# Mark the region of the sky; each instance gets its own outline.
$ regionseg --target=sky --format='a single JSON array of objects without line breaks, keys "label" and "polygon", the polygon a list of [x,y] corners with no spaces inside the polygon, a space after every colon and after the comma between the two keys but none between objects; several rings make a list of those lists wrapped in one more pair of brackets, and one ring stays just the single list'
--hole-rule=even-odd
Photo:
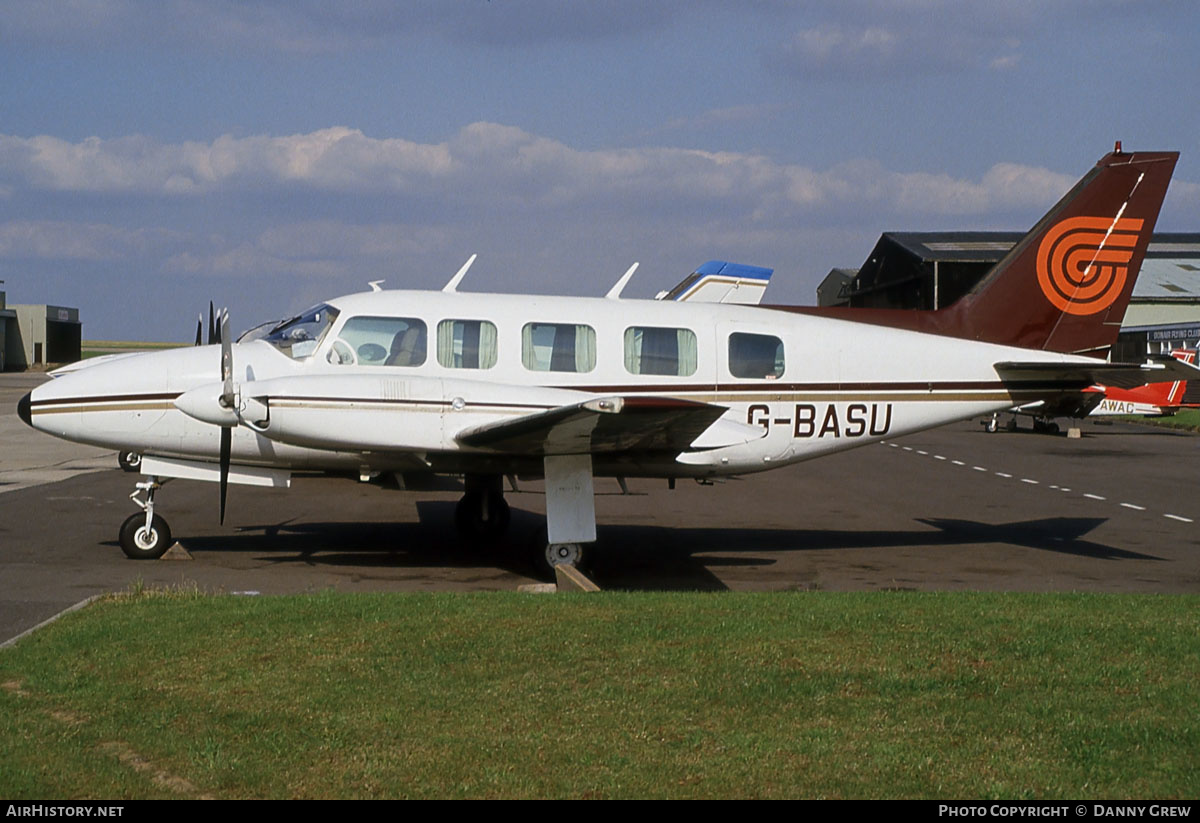
[{"label": "sky", "polygon": [[634,260],[642,264],[625,295],[649,298],[712,258],[773,267],[768,302],[808,304],[831,267],[859,267],[883,231],[1026,230],[1111,147],[1182,152],[1158,230],[1200,232],[1199,5],[1191,0],[724,0],[427,0],[330,3],[319,0],[0,0],[0,277],[9,302],[78,306],[85,339],[187,341],[210,300],[228,307],[237,331],[383,280],[385,288],[440,288],[473,252],[480,256],[459,290],[602,296]]}]

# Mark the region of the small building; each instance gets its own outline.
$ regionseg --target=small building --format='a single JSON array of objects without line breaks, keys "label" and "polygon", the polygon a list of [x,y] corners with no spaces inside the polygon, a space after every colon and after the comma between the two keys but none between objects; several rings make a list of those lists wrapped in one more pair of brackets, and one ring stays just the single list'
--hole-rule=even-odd
[{"label": "small building", "polygon": [[81,359],[81,326],[78,309],[51,305],[8,305],[0,315],[3,327],[2,369],[19,370],[32,367],[75,362]]}]

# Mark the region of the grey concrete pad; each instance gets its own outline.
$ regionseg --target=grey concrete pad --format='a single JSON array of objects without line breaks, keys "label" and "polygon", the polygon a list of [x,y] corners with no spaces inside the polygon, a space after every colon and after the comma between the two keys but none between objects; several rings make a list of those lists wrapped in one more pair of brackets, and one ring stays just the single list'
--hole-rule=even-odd
[{"label": "grey concrete pad", "polygon": [[30,372],[26,373],[0,373],[0,494],[34,486],[60,481],[84,473],[110,468],[116,465],[116,455],[114,451],[68,443],[29,427],[16,416],[16,406],[21,397],[50,378],[43,373]]}]

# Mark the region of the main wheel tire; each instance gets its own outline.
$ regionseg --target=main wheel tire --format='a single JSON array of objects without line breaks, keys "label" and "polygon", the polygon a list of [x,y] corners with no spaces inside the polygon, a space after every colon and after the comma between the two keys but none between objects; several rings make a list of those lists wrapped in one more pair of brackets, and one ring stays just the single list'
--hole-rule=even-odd
[{"label": "main wheel tire", "polygon": [[146,515],[139,512],[126,519],[120,529],[119,541],[124,552],[130,559],[156,559],[162,556],[172,544],[171,532],[165,519],[157,514],[153,516],[150,528],[146,529]]},{"label": "main wheel tire", "polygon": [[589,557],[589,553],[585,544],[577,543],[549,544],[546,527],[541,527],[535,531],[531,548],[530,559],[538,576],[545,580],[552,581],[556,578],[555,566],[564,563],[574,565],[577,569],[584,570]]},{"label": "main wheel tire", "polygon": [[120,451],[118,454],[118,462],[121,468],[127,472],[136,472],[140,471],[142,455],[136,452],[130,451]]}]

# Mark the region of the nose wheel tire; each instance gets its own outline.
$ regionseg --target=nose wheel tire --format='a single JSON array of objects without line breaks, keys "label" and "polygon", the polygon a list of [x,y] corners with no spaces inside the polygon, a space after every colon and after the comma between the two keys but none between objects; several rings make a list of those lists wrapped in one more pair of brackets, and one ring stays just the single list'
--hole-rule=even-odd
[{"label": "nose wheel tire", "polygon": [[149,529],[146,525],[146,513],[140,512],[128,517],[121,526],[119,540],[124,553],[131,559],[157,559],[165,553],[173,542],[168,524],[160,515],[153,515]]}]

